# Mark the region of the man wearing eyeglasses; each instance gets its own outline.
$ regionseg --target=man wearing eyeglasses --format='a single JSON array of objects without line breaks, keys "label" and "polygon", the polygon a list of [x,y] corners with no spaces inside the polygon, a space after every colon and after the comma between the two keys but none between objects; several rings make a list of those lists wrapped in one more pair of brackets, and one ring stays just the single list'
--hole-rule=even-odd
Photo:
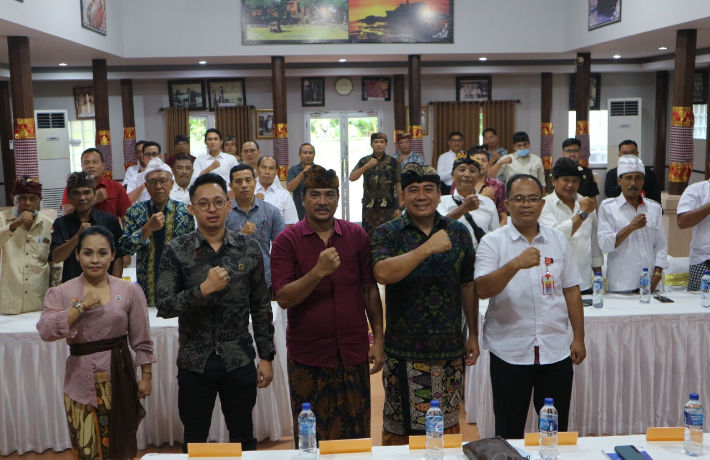
[{"label": "man wearing eyeglasses", "polygon": [[[585,357],[583,305],[579,286],[582,280],[571,248],[562,232],[538,223],[544,204],[542,183],[534,176],[525,174],[511,176],[507,184],[508,207],[510,214],[509,224],[483,237],[477,250],[475,266],[476,291],[481,299],[490,299],[483,328],[483,347],[490,351],[490,370],[495,418],[495,435],[510,439],[523,438],[531,394],[537,413],[543,407],[544,399],[551,396],[558,411],[559,431],[567,431],[573,379],[573,364],[580,364]],[[571,324],[574,336],[570,345],[567,324]]]},{"label": "man wearing eyeglasses", "polygon": [[140,173],[144,171],[150,161],[154,158],[161,158],[161,146],[156,142],[148,141],[143,143],[141,156],[140,159],[143,169],[137,174],[131,177],[130,181],[127,184],[126,189],[129,198],[133,204],[149,200],[150,196],[146,188],[143,177]]},{"label": "man wearing eyeglasses", "polygon": [[125,228],[119,243],[124,253],[132,255],[137,253],[137,279],[145,294],[149,306],[155,306],[155,288],[160,272],[160,262],[165,245],[177,237],[194,231],[194,220],[188,212],[187,206],[183,203],[170,199],[170,194],[173,184],[173,174],[171,169],[157,157],[149,161],[146,170],[138,175],[149,195],[149,199],[135,204],[127,211]]},{"label": "man wearing eyeglasses", "polygon": [[[661,204],[661,189],[657,177],[652,168],[645,166],[645,178],[641,192],[642,197],[651,199]],[[617,181],[617,168],[608,170],[605,181],[605,194],[607,198],[614,198],[622,195],[622,188]],[[619,157],[630,155],[640,158],[640,153],[636,142],[632,140],[624,140],[619,145]]]},{"label": "man wearing eyeglasses", "polygon": [[579,165],[580,154],[581,152],[581,143],[578,139],[572,138],[564,140],[562,145],[563,157],[568,158],[576,163],[578,167],[580,181],[577,193],[583,197],[593,198],[600,194],[593,172],[588,168]]},{"label": "man wearing eyeglasses", "polygon": [[[178,382],[178,405],[180,418],[184,426],[183,451],[187,452],[188,443],[207,443],[217,394],[229,433],[229,442],[241,443],[243,450],[257,450],[253,432],[252,412],[256,402],[258,388],[267,388],[273,377],[272,362],[275,356],[273,316],[264,271],[264,265],[258,242],[249,236],[229,230],[225,225],[232,204],[227,197],[227,187],[223,177],[214,173],[205,173],[194,181],[190,189],[191,205],[187,208],[197,221],[197,229],[175,239],[165,246],[161,263],[157,291],[158,316],[165,318],[179,317]],[[256,344],[260,360],[257,368],[254,363],[257,354],[252,342]],[[249,316],[253,325],[253,338],[249,331]]]}]

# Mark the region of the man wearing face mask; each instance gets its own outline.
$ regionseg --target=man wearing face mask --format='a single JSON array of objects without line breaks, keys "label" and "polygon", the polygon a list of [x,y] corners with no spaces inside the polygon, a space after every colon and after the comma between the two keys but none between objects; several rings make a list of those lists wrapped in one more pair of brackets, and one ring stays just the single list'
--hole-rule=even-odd
[{"label": "man wearing face mask", "polygon": [[44,297],[47,290],[61,284],[62,263],[56,264],[48,260],[51,237],[52,220],[38,212],[42,197],[42,184],[35,180],[24,178],[18,178],[12,188],[14,208],[0,213],[0,300],[0,314],[16,314],[42,310]]},{"label": "man wearing face mask", "polygon": [[[516,132],[513,136],[513,140],[515,152],[502,158],[494,165],[489,167],[488,176],[495,177],[500,173],[504,174],[506,181],[515,175],[522,174],[532,175],[538,179],[542,184],[546,184],[544,172],[544,168],[541,158],[537,155],[530,153],[530,143],[529,136],[524,132]],[[546,193],[545,186],[543,188],[543,197]]]}]

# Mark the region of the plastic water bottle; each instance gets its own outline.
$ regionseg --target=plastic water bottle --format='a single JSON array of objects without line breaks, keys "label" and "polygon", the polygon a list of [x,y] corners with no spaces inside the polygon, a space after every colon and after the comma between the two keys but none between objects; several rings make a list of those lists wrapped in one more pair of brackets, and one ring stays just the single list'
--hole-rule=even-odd
[{"label": "plastic water bottle", "polygon": [[604,286],[603,279],[600,272],[597,272],[594,278],[593,283],[593,308],[603,308],[603,292]]},{"label": "plastic water bottle", "polygon": [[558,413],[554,406],[554,400],[551,398],[545,398],[544,405],[540,412],[539,417],[540,445],[539,455],[541,460],[556,460],[558,456]]},{"label": "plastic water bottle", "polygon": [[298,423],[299,443],[298,447],[299,451],[299,458],[315,459],[317,456],[316,431],[316,419],[314,413],[312,412],[310,403],[302,403],[302,411],[298,417]]},{"label": "plastic water bottle", "polygon": [[643,271],[639,282],[639,286],[640,302],[646,304],[650,303],[651,294],[650,283],[650,276],[647,268],[643,268]]},{"label": "plastic water bottle", "polygon": [[706,308],[710,308],[710,271],[705,270],[703,275],[701,279],[701,306]]},{"label": "plastic water bottle", "polygon": [[701,456],[703,453],[703,419],[704,417],[703,408],[699,401],[699,395],[696,393],[690,393],[689,400],[684,407],[684,421],[685,425],[684,436],[684,450],[687,455],[694,456]]},{"label": "plastic water bottle", "polygon": [[432,400],[430,404],[430,408],[427,412],[426,417],[426,458],[429,460],[441,460],[444,458],[443,417],[443,412],[441,411],[439,401]]}]

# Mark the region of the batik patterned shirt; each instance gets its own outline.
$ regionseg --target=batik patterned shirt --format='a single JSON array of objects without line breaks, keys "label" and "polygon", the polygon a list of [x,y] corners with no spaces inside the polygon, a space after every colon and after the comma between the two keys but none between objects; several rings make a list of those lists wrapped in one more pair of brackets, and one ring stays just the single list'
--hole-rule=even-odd
[{"label": "batik patterned shirt", "polygon": [[[417,163],[423,166],[426,164],[424,157],[420,154],[415,152],[411,152],[406,158],[399,163],[401,168],[410,163]],[[394,158],[398,160],[402,156],[401,152],[395,152]]]},{"label": "batik patterned shirt", "polygon": [[168,243],[179,236],[194,231],[194,219],[189,213],[185,204],[169,199],[163,211],[165,222],[161,229],[152,233],[147,239],[142,240],[142,228],[159,210],[151,200],[137,203],[129,208],[126,214],[126,223],[123,235],[120,239],[120,246],[125,254],[137,254],[137,278],[150,306],[155,305],[155,285],[160,273],[160,262],[164,247]]},{"label": "batik patterned shirt", "polygon": [[[177,363],[179,369],[202,373],[209,357],[213,352],[220,356],[228,372],[251,363],[256,356],[249,328],[249,315],[251,317],[256,345],[261,359],[272,360],[275,354],[273,316],[264,273],[263,259],[258,242],[249,236],[226,229],[222,245],[216,252],[198,230],[175,239],[165,246],[160,268],[161,274],[157,284],[157,302],[158,316],[165,318],[179,317],[179,345]],[[227,288],[203,297],[200,284],[206,280],[209,270],[217,266],[226,269],[230,277]]]},{"label": "batik patterned shirt", "polygon": [[462,311],[461,284],[473,281],[475,257],[472,239],[466,227],[462,223],[436,213],[434,225],[430,235],[426,235],[412,222],[407,213],[380,226],[374,232],[372,241],[373,267],[380,261],[410,252],[427,242],[430,236],[443,229],[449,234],[452,248],[444,253],[429,256],[406,277],[400,281],[386,286],[387,307],[386,312],[385,351],[389,357],[421,361],[444,360],[462,357],[465,353],[462,335]]}]

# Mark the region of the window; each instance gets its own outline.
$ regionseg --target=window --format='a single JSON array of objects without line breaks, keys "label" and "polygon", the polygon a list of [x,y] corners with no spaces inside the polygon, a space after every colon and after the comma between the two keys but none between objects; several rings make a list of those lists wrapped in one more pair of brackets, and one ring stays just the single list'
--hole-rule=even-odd
[{"label": "window", "polygon": [[84,150],[95,146],[96,140],[95,119],[81,119],[79,120],[69,121],[70,155],[70,166],[72,172],[81,171],[81,155]]},{"label": "window", "polygon": [[693,139],[707,139],[707,104],[694,104],[693,107],[694,116],[694,120]]},{"label": "window", "polygon": [[205,133],[207,129],[214,128],[214,114],[204,113],[199,113],[190,116],[189,122],[190,130],[190,154],[196,157],[202,155],[207,154],[207,148],[205,142]]},{"label": "window", "polygon": [[[590,145],[590,156],[589,161],[590,165],[607,165],[608,145],[608,110],[590,110],[589,115]],[[576,111],[569,111],[568,137],[572,138],[576,137]]]}]

